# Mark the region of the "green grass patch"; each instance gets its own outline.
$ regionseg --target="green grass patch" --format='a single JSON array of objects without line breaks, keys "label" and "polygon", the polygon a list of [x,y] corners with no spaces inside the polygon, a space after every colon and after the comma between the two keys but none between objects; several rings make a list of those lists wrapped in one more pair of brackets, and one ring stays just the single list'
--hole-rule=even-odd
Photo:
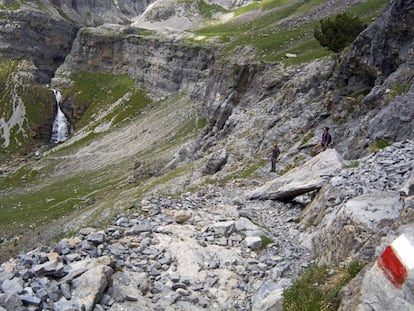
[{"label": "green grass patch", "polygon": [[197,2],[198,4],[199,10],[203,17],[211,19],[215,13],[223,13],[229,11],[218,5],[213,4],[209,4],[202,0],[201,0]]},{"label": "green grass patch", "polygon": [[[235,15],[241,15],[254,10],[261,10],[263,15],[251,21],[243,23],[231,21],[225,24],[219,24],[207,27],[196,31],[196,34],[208,37],[212,37],[219,38],[222,43],[227,43],[226,51],[230,56],[236,47],[249,45],[257,48],[257,56],[260,60],[268,62],[282,61],[287,65],[296,65],[309,62],[333,53],[320,46],[313,36],[313,29],[320,21],[315,20],[291,29],[282,28],[277,23],[285,18],[302,15],[323,2],[322,0],[308,0],[295,2],[280,0],[269,0],[252,3],[235,11]],[[378,15],[388,1],[382,0],[380,1],[369,1],[354,6],[345,11],[348,13],[359,17],[365,22],[369,22]],[[296,58],[285,58],[286,53],[297,54]]]},{"label": "green grass patch", "polygon": [[87,145],[101,136],[103,134],[91,131],[86,135],[79,139],[64,146],[60,146],[57,148],[51,150],[49,154],[53,156],[62,156],[69,155],[80,149],[82,147]]},{"label": "green grass patch", "polygon": [[307,143],[312,137],[314,137],[315,134],[314,131],[311,131],[309,132],[302,138],[301,143],[302,145]]},{"label": "green grass patch", "polygon": [[355,160],[352,160],[344,164],[344,168],[355,168],[359,167],[359,163],[360,165],[359,161]]},{"label": "green grass patch", "polygon": [[[261,159],[252,165],[243,170],[240,171],[229,175],[223,178],[218,179],[216,178],[206,178],[205,181],[199,186],[201,187],[208,184],[218,183],[225,184],[233,180],[247,178],[251,176],[260,168],[267,163],[267,160],[265,160]],[[194,187],[194,191],[196,190]]]},{"label": "green grass patch", "polygon": [[5,4],[0,5],[0,10],[16,10],[20,9],[21,5],[22,4],[18,1],[14,1],[16,2],[13,2]]},{"label": "green grass patch", "polygon": [[265,235],[261,235],[260,237],[262,242],[262,248],[266,248],[268,245],[273,243],[274,242],[273,239]]},{"label": "green grass patch", "polygon": [[353,278],[366,266],[366,262],[362,262],[357,260],[355,261],[353,261],[348,265],[347,270],[349,276],[349,280]]},{"label": "green grass patch", "polygon": [[[74,82],[72,87],[64,92],[67,97],[70,93],[74,95],[74,106],[81,111],[85,111],[76,123],[76,128],[81,128],[93,122],[99,112],[107,110],[109,106],[117,100],[124,96],[128,92],[133,93],[121,109],[109,116],[113,118],[116,113],[116,122],[122,121],[126,116],[130,116],[136,110],[140,110],[150,102],[143,93],[136,90],[135,83],[127,74],[116,75],[94,72],[79,72],[72,75],[72,79]],[[120,113],[122,109],[124,113]]]},{"label": "green grass patch", "polygon": [[[153,178],[144,183],[138,185],[131,185],[131,188],[134,188],[134,195],[135,201],[142,199],[143,196],[150,191],[155,190],[158,186],[165,185],[175,179],[186,174],[190,170],[193,168],[192,164],[187,164],[189,165],[182,166],[162,175],[162,176]],[[174,196],[172,195],[176,195],[172,193],[168,195]],[[165,186],[163,190],[165,192]]]},{"label": "green grass patch", "polygon": [[178,131],[174,136],[172,140],[175,142],[180,142],[184,140],[186,140],[190,138],[194,138],[199,132],[199,131],[207,125],[207,119],[205,118],[196,118],[194,115],[194,118],[189,119]]},{"label": "green grass patch", "polygon": [[410,82],[402,82],[394,85],[390,92],[390,96],[393,98],[397,96],[399,96],[406,93],[410,90],[411,85]]},{"label": "green grass patch", "polygon": [[135,119],[138,114],[144,110],[151,101],[148,98],[142,91],[133,91],[131,95],[121,104],[115,107],[115,109],[106,115],[104,119],[111,122],[112,125],[119,125],[131,120]]},{"label": "green grass patch", "polygon": [[353,279],[364,267],[365,263],[358,261],[352,261],[346,269],[340,269],[332,273],[327,265],[317,266],[312,266],[303,272],[290,288],[286,289],[283,293],[282,310],[285,311],[334,311],[338,309],[340,302],[339,291]]},{"label": "green grass patch", "polygon": [[379,15],[384,8],[389,2],[388,0],[370,0],[368,1],[364,1],[356,5],[349,8],[345,11],[347,14],[360,17],[361,19],[367,23],[371,22],[374,19]]},{"label": "green grass patch", "polygon": [[322,288],[329,276],[329,270],[327,266],[314,266],[303,272],[291,287],[285,290],[283,294],[282,311],[314,311],[327,310],[328,302],[326,301],[324,292]]},{"label": "green grass patch", "polygon": [[254,164],[241,171],[224,178],[221,180],[220,181],[224,183],[226,183],[232,180],[242,178],[247,178],[253,175],[256,170],[262,167],[268,161],[264,160],[259,160]]},{"label": "green grass patch", "polygon": [[60,8],[56,8],[59,14],[64,20],[69,21],[70,21],[70,19],[68,15]]},{"label": "green grass patch", "polygon": [[393,144],[391,143],[393,142],[383,139],[379,139],[372,143],[370,147],[371,151],[375,152],[385,148]]},{"label": "green grass patch", "polygon": [[82,209],[88,206],[93,202],[95,197],[101,192],[111,188],[120,181],[112,173],[111,178],[107,178],[109,168],[97,171],[82,173],[78,175],[55,179],[51,183],[48,177],[33,170],[25,169],[20,170],[16,175],[1,179],[2,199],[0,206],[0,212],[2,216],[0,219],[0,233],[2,236],[19,234],[24,232],[28,228],[36,228],[46,225],[50,222],[78,209]]}]

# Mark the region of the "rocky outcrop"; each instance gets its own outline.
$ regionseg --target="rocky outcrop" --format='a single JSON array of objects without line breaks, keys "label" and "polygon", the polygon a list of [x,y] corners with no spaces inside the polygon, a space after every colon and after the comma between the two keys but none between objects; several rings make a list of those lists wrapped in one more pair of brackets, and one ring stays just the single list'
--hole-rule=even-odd
[{"label": "rocky outcrop", "polygon": [[[392,0],[387,6],[383,13],[358,36],[351,46],[350,50],[342,54],[339,68],[328,82],[327,86],[331,91],[326,94],[326,99],[332,118],[345,121],[346,125],[340,127],[338,138],[347,145],[353,147],[347,152],[350,158],[356,158],[362,156],[374,139],[402,140],[411,138],[413,134],[412,115],[412,96],[401,95],[407,93],[412,86],[413,71],[412,54],[414,42],[413,18],[414,6],[410,1]],[[379,120],[378,111],[384,120]],[[398,130],[395,124],[400,124]]]},{"label": "rocky outcrop", "polygon": [[172,0],[164,1],[156,1],[146,8],[145,12],[136,18],[134,19],[133,26],[149,29],[153,29],[159,31],[168,29],[169,30],[173,29],[181,31],[184,30],[194,29],[198,27],[202,18],[200,12],[199,6],[197,2],[185,2]]},{"label": "rocky outcrop", "polygon": [[375,248],[383,237],[387,235],[389,231],[397,229],[404,221],[403,209],[412,209],[405,202],[400,190],[403,185],[409,183],[413,168],[412,164],[414,159],[413,142],[407,141],[403,143],[397,143],[372,155],[351,163],[357,167],[345,168],[328,182],[303,212],[302,224],[310,226],[314,229],[313,243],[315,251],[315,260],[321,263],[337,264],[345,260],[353,260],[372,261],[375,255]]},{"label": "rocky outcrop", "polygon": [[414,22],[412,17],[414,10],[414,5],[411,1],[397,0],[392,0],[379,18],[363,31],[353,43],[351,50],[347,53],[342,63],[336,80],[336,84],[341,87],[346,87],[345,91],[349,94],[363,90],[370,90],[376,85],[381,85],[394,72],[403,64],[409,64],[412,51],[414,35]]},{"label": "rocky outcrop", "polygon": [[330,215],[325,218],[318,231],[317,235],[313,241],[315,255],[319,262],[336,266],[342,262],[350,259],[356,256],[359,260],[368,262],[372,260],[374,256],[374,251],[379,242],[379,238],[387,233],[392,227],[393,223],[398,221],[403,205],[403,203],[398,193],[392,192],[378,192],[359,196],[348,201],[342,205],[338,206]]},{"label": "rocky outcrop", "polygon": [[277,200],[288,200],[300,195],[306,193],[319,189],[328,182],[331,177],[341,170],[342,166],[342,157],[337,153],[335,149],[327,149],[327,150],[319,154],[301,166],[290,171],[283,175],[268,182],[263,186],[254,190],[248,194],[248,199],[259,199],[264,200],[268,199]]},{"label": "rocky outcrop", "polygon": [[383,140],[390,141],[395,141],[407,139],[414,137],[414,114],[414,109],[413,100],[414,90],[413,90],[394,99],[373,118],[368,125],[367,136],[373,141]]}]

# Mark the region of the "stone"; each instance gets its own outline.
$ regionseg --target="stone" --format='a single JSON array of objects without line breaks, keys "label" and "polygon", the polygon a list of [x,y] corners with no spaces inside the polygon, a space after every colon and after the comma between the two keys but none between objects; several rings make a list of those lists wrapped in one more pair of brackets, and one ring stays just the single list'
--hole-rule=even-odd
[{"label": "stone", "polygon": [[[393,223],[399,218],[402,207],[402,202],[398,194],[389,192],[377,192],[377,193],[361,195],[348,201],[337,208],[331,213],[327,214],[320,224],[321,228],[313,238],[313,245],[315,248],[315,254],[316,260],[320,263],[332,264],[336,265],[357,253],[372,254],[370,251],[364,252],[364,249],[369,249],[377,244],[382,235],[392,228]],[[368,261],[372,258],[362,258]]]},{"label": "stone", "polygon": [[260,249],[262,246],[262,241],[260,237],[247,237],[245,238],[246,246],[249,247],[251,249],[256,250]]},{"label": "stone", "polygon": [[65,282],[65,283],[60,284],[60,289],[64,297],[68,300],[72,299],[71,298],[71,293],[70,284]]},{"label": "stone", "polygon": [[235,222],[233,221],[221,221],[213,224],[213,228],[215,233],[220,236],[229,236],[234,232],[235,228]]},{"label": "stone", "polygon": [[282,295],[284,290],[292,285],[292,281],[289,279],[283,279],[276,283],[271,281],[267,281],[262,284],[252,298],[252,311],[282,311]]},{"label": "stone", "polygon": [[144,222],[133,226],[132,228],[132,232],[135,234],[138,234],[146,232],[152,232],[152,227],[150,223],[148,222]]},{"label": "stone", "polygon": [[264,185],[248,193],[247,194],[247,198],[265,200],[269,199],[276,200],[288,200],[300,195],[320,188],[329,181],[328,177],[332,177],[342,169],[342,165],[343,159],[335,149],[327,149],[314,157],[301,166],[293,169],[285,174],[270,181]]},{"label": "stone", "polygon": [[174,221],[177,223],[182,224],[191,219],[192,215],[192,213],[191,212],[183,211],[178,211],[174,213]]},{"label": "stone", "polygon": [[97,301],[99,301],[103,293],[110,281],[112,276],[113,271],[109,266],[99,265],[89,270],[83,274],[79,277],[73,280],[72,301],[76,302],[85,306],[85,311],[92,311]]},{"label": "stone", "polygon": [[29,295],[19,295],[20,300],[25,304],[35,306],[39,306],[41,303],[41,299],[35,296]]},{"label": "stone", "polygon": [[91,232],[93,233],[89,233],[86,239],[90,242],[97,245],[97,244],[101,244],[105,242],[106,240],[106,234],[103,232]]},{"label": "stone", "polygon": [[8,279],[4,280],[2,284],[1,283],[1,288],[4,293],[11,295],[19,294],[22,293],[23,289],[23,280],[18,278],[14,278],[10,280]]},{"label": "stone", "polygon": [[53,304],[53,311],[82,311],[84,310],[84,306],[75,301],[66,300],[63,296],[61,299]]},{"label": "stone", "polygon": [[403,196],[407,197],[414,196],[414,169],[413,169],[410,176],[402,186],[400,189],[400,195]]},{"label": "stone", "polygon": [[112,255],[116,256],[120,256],[125,253],[127,252],[127,250],[122,244],[118,243],[114,243],[114,244],[108,246],[108,249]]},{"label": "stone", "polygon": [[22,303],[18,295],[14,294],[4,294],[0,293],[0,306],[1,306],[5,307],[7,311],[18,310],[22,305]]},{"label": "stone", "polygon": [[228,155],[225,149],[212,153],[208,158],[204,168],[202,171],[203,174],[206,174],[211,175],[216,173],[221,170],[223,166],[227,163]]}]

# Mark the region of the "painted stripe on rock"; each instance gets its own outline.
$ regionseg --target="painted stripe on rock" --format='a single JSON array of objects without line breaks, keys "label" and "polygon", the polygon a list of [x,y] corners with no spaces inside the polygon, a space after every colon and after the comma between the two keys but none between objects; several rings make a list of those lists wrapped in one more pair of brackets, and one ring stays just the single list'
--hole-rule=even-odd
[{"label": "painted stripe on rock", "polygon": [[387,245],[387,247],[382,254],[378,260],[377,265],[383,270],[385,275],[390,282],[394,284],[395,287],[400,288],[403,284],[408,274],[406,269],[398,257],[395,253],[393,247]]}]

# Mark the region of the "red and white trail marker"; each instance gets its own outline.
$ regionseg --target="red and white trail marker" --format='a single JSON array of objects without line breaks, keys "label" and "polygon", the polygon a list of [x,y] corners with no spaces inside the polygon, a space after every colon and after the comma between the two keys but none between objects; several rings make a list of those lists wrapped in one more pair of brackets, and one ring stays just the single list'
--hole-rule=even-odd
[{"label": "red and white trail marker", "polygon": [[401,288],[405,281],[407,277],[410,270],[414,269],[414,247],[404,234],[399,237],[390,245],[386,247],[386,248],[378,260],[377,265],[383,270],[385,275],[396,288]]}]

